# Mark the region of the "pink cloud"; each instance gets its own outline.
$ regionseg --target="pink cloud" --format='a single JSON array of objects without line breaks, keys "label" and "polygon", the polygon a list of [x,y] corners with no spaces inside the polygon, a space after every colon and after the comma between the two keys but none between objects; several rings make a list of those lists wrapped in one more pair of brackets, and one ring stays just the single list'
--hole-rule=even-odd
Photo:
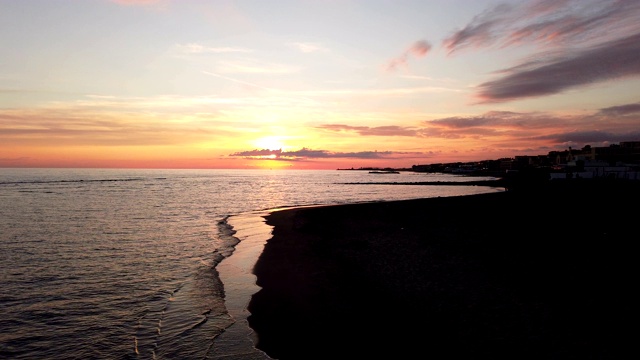
[{"label": "pink cloud", "polygon": [[499,138],[510,143],[533,143],[544,144],[551,147],[564,147],[568,144],[581,145],[590,144],[596,146],[607,146],[602,144],[630,141],[639,141],[640,135],[640,103],[632,103],[601,109],[593,114],[579,115],[566,115],[560,116],[548,113],[538,112],[524,112],[492,111],[478,115],[441,118],[422,122],[422,128],[418,131],[423,137],[453,139],[470,139],[496,142]]},{"label": "pink cloud", "polygon": [[432,48],[431,44],[423,40],[421,40],[416,42],[410,47],[400,56],[392,60],[387,64],[386,68],[389,72],[395,70],[400,66],[408,66],[408,61],[410,56],[420,57],[424,57]]},{"label": "pink cloud", "polygon": [[512,21],[512,14],[514,10],[513,6],[501,4],[473,18],[471,22],[462,29],[454,32],[451,36],[442,41],[442,45],[447,49],[450,54],[460,49],[467,47],[483,47],[493,44],[499,37],[500,32]]},{"label": "pink cloud", "polygon": [[359,126],[352,126],[340,124],[329,124],[320,126],[317,128],[337,132],[354,132],[363,136],[416,136],[416,132],[415,129],[397,126],[381,126],[377,127]]}]

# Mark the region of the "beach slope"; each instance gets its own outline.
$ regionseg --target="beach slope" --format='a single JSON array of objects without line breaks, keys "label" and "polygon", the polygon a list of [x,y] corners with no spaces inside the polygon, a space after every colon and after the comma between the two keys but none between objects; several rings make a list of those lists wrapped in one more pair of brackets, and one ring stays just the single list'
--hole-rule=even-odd
[{"label": "beach slope", "polygon": [[428,357],[432,358],[551,359],[619,359],[636,341],[627,330],[635,324],[633,295],[638,271],[636,255],[632,250],[636,235],[630,234],[636,212],[629,209],[628,203],[638,203],[638,186],[562,186],[532,191],[515,191],[468,196],[294,209],[270,213],[266,218],[274,230],[254,268],[260,290],[250,300],[248,322],[258,337],[257,347],[277,359],[382,358]]}]

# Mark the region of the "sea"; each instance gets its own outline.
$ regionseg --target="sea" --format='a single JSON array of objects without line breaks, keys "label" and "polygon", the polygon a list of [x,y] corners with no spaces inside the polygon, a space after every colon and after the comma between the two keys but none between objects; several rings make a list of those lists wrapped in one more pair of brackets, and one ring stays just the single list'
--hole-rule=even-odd
[{"label": "sea", "polygon": [[327,205],[465,195],[504,191],[500,188],[478,186],[416,185],[402,183],[493,179],[434,173],[401,172],[397,174],[374,174],[357,170],[218,170],[98,169],[24,169],[0,168],[0,349],[0,359],[268,359],[268,355],[254,348],[257,335],[248,326],[246,308],[252,295],[258,290],[252,268],[271,234],[271,227],[265,224],[264,217],[271,211],[292,207]]}]

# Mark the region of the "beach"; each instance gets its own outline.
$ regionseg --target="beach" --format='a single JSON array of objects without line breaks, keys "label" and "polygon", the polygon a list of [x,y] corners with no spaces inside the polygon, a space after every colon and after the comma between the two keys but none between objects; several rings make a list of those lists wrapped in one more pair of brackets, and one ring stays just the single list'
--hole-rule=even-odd
[{"label": "beach", "polygon": [[250,300],[248,321],[257,338],[256,347],[275,359],[326,359],[340,357],[377,358],[421,358],[600,359],[619,358],[633,349],[635,339],[629,329],[635,325],[635,303],[632,299],[638,267],[633,245],[637,236],[634,223],[637,213],[629,204],[636,204],[640,194],[637,184],[597,184],[570,183],[549,188],[463,196],[290,209],[272,212],[264,218],[274,229],[253,269],[260,290]]}]

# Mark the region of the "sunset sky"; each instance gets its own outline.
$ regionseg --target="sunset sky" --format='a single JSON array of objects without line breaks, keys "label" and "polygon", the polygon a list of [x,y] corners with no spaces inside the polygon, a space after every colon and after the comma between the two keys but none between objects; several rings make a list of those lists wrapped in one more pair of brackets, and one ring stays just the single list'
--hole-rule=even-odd
[{"label": "sunset sky", "polygon": [[640,1],[566,0],[521,1],[439,0],[0,0],[0,167],[217,168],[262,168],[329,169],[349,167],[409,167],[413,165],[545,154],[551,151],[640,140]]}]

